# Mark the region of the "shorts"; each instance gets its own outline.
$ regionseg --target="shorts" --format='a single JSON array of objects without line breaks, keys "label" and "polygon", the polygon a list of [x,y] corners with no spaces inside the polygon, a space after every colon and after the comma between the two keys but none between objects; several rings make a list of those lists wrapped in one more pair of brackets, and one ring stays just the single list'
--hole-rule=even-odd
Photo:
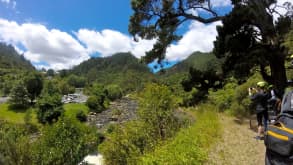
[{"label": "shorts", "polygon": [[[257,118],[258,126],[263,126],[263,123],[265,123],[265,127],[267,125],[268,117],[268,112],[269,111],[265,110],[264,111],[257,113]],[[264,121],[261,120],[264,118]]]}]

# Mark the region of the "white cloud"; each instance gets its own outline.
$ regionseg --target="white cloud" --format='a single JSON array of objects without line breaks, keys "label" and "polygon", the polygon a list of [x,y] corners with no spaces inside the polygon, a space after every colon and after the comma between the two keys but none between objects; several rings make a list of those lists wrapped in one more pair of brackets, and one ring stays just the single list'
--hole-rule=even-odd
[{"label": "white cloud", "polygon": [[10,3],[13,10],[14,9],[16,8],[16,4],[17,4],[15,0],[0,0],[0,2],[1,2],[7,5],[8,6],[10,6]]},{"label": "white cloud", "polygon": [[[37,68],[41,67],[58,69],[69,68],[82,62],[90,58],[90,54],[97,53],[104,57],[112,55],[119,52],[130,52],[138,58],[145,55],[145,52],[151,49],[155,41],[153,40],[140,40],[140,42],[134,42],[130,36],[114,30],[105,29],[100,32],[86,29],[81,29],[77,32],[74,32],[75,36],[65,32],[55,29],[48,29],[45,25],[34,23],[30,23],[18,24],[17,22],[5,20],[0,18],[0,41],[11,43],[16,47],[17,51],[24,54],[24,56],[35,64]],[[15,45],[20,45],[26,49],[24,50],[18,49],[20,48]],[[49,66],[43,66],[41,62],[46,62]],[[84,46],[74,37],[76,36],[85,46]]]},{"label": "white cloud", "polygon": [[89,56],[84,47],[75,39],[69,34],[56,29],[48,29],[44,26],[40,24],[36,24],[30,23],[19,24],[13,21],[8,21],[0,18],[0,39],[7,42],[12,43],[15,45],[20,44],[24,46],[28,50],[24,54],[25,57],[33,62],[39,62],[44,61],[48,63],[51,68],[57,69],[68,68],[81,62],[89,58]]},{"label": "white cloud", "polygon": [[0,0],[0,2],[8,4],[10,3],[10,0]]},{"label": "white cloud", "polygon": [[92,30],[84,29],[80,29],[79,31],[75,33],[77,37],[81,42],[85,44],[89,53],[93,53],[97,52],[101,54],[104,57],[112,55],[119,52],[130,52],[137,57],[139,57],[144,56],[146,51],[150,50],[153,46],[154,40],[141,40],[138,42],[134,42],[130,36],[124,34],[114,30],[105,29],[100,32]]},{"label": "white cloud", "polygon": [[[57,29],[48,29],[45,25],[34,23],[30,23],[18,24],[17,22],[5,20],[0,18],[0,41],[4,41],[16,45],[20,45],[26,50],[22,50],[16,47],[19,52],[23,52],[25,57],[35,63],[36,67],[39,68],[43,67],[57,69],[69,68],[80,63],[85,60],[89,59],[91,54],[97,53],[104,57],[112,55],[119,52],[130,52],[138,58],[145,55],[145,52],[151,50],[156,40],[145,40],[139,39],[139,43],[134,41],[131,36],[122,33],[118,31],[107,29],[100,31],[85,29],[80,29],[72,35]],[[183,35],[182,39],[175,44],[170,45],[167,50],[166,57],[169,61],[173,61],[182,60],[186,58],[195,51],[210,52],[213,47],[213,42],[217,34],[216,30],[216,26],[222,24],[218,22],[206,25],[196,22],[192,22],[189,27],[188,31]],[[45,63],[49,66],[43,64]]]},{"label": "white cloud", "polygon": [[221,22],[216,22],[206,25],[195,21],[189,26],[189,30],[185,33],[180,41],[179,40],[177,44],[172,44],[167,50],[166,57],[168,60],[173,61],[182,60],[186,58],[192,53],[196,51],[207,52],[208,52],[212,51],[213,47],[213,42],[216,38],[217,34],[216,27],[217,25],[221,25]]}]

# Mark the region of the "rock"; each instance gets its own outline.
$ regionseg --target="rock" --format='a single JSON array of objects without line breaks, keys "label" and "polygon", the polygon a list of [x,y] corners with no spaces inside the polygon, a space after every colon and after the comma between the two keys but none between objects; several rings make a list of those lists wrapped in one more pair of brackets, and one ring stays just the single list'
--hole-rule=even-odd
[{"label": "rock", "polygon": [[[137,108],[138,106],[137,101],[134,100],[129,98],[124,97],[120,99],[110,103],[110,107],[106,110],[101,112],[102,113],[94,113],[90,112],[88,116],[88,123],[95,126],[99,129],[103,129],[107,127],[109,124],[114,123],[122,123],[131,120],[136,119],[136,114]],[[119,114],[117,112],[118,110]]]}]

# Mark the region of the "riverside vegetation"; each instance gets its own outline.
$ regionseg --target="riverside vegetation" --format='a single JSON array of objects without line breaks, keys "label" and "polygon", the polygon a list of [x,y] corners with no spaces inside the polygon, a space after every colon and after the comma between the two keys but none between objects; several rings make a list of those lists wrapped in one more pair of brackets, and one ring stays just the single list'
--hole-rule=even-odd
[{"label": "riverside vegetation", "polygon": [[[218,20],[223,20],[223,26],[217,28],[219,35],[215,44],[215,52],[207,53],[195,52],[185,60],[168,69],[163,69],[156,73],[152,73],[146,65],[129,53],[118,53],[106,58],[92,58],[69,70],[61,70],[57,72],[51,69],[36,70],[30,63],[11,46],[0,43],[0,96],[9,97],[9,102],[0,103],[0,164],[11,165],[51,164],[62,165],[76,165],[87,155],[94,152],[102,153],[105,164],[203,164],[209,162],[208,158],[211,147],[217,144],[225,129],[221,124],[219,115],[228,114],[242,119],[251,114],[251,103],[247,96],[247,88],[253,86],[256,82],[266,80],[282,90],[287,86],[287,79],[293,79],[289,55],[293,53],[292,34],[292,15],[285,15],[273,24],[269,13],[263,11],[275,2],[270,1],[266,4],[262,1],[232,1],[235,7],[226,17],[212,14],[216,18],[204,19],[192,17],[201,22],[208,23]],[[185,13],[184,8],[194,1],[186,1],[181,10],[174,9],[175,5],[183,4],[172,1],[165,1],[160,10],[161,17],[157,20],[149,21],[160,27],[144,26],[143,22],[151,17],[144,15],[153,10],[149,8],[154,1],[140,0],[132,0],[132,7],[135,11],[131,17],[129,29],[130,33],[148,39],[158,37],[158,41],[153,48],[141,61],[150,62],[156,58],[160,63],[164,58],[163,53],[169,44],[179,39],[175,34],[181,18]],[[107,111],[111,103],[127,95],[137,101],[138,107],[134,120],[109,125],[102,131],[87,122],[87,117],[91,114],[98,115],[102,112]],[[62,104],[61,99],[62,95],[73,93],[78,88],[82,88],[85,95],[89,96],[86,103],[78,103]],[[264,40],[259,41],[255,35],[255,29],[252,22],[260,22],[261,36]],[[260,10],[255,11],[254,5],[258,6]],[[196,5],[207,1],[198,1]],[[120,114],[119,110],[115,110],[115,114]],[[273,65],[272,61],[281,65]]]}]

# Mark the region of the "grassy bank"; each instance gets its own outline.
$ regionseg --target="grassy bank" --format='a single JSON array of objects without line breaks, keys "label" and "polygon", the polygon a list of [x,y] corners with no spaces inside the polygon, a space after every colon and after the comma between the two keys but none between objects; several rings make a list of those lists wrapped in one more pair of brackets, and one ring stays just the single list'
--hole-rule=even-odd
[{"label": "grassy bank", "polygon": [[[32,112],[31,113],[31,122],[33,123],[37,123],[37,117],[36,110],[35,108],[23,109],[18,110],[14,109],[11,109],[7,103],[3,103],[5,104],[0,104],[0,118],[1,120],[5,120],[9,122],[16,123],[24,123],[24,119],[27,114],[28,111]],[[72,118],[76,118],[76,116],[77,112],[82,111],[86,114],[87,114],[89,110],[87,106],[84,104],[76,104],[70,103],[72,104],[64,104],[65,116]]]},{"label": "grassy bank", "polygon": [[74,103],[70,103],[68,104],[64,104],[65,116],[72,118],[76,118],[76,114],[80,111],[82,111],[86,114],[88,114],[89,110],[87,106],[84,104]]},{"label": "grassy bank", "polygon": [[186,164],[190,165],[197,164],[201,164],[207,160],[208,156],[208,152],[211,144],[213,144],[220,137],[221,133],[221,128],[218,117],[217,113],[215,111],[213,106],[206,105],[202,105],[198,110],[193,110],[192,112],[196,119],[194,124],[187,128],[182,129],[175,137],[169,140],[162,145],[156,147],[155,151],[151,153],[147,154],[141,158],[140,164],[162,164],[177,165]]},{"label": "grassy bank", "polygon": [[24,118],[28,111],[32,112],[31,115],[31,119],[32,123],[37,123],[36,113],[34,112],[37,111],[33,108],[25,109],[14,110],[16,109],[11,109],[7,103],[3,103],[5,104],[0,104],[0,119],[5,120],[9,122],[16,123],[24,123]]}]

